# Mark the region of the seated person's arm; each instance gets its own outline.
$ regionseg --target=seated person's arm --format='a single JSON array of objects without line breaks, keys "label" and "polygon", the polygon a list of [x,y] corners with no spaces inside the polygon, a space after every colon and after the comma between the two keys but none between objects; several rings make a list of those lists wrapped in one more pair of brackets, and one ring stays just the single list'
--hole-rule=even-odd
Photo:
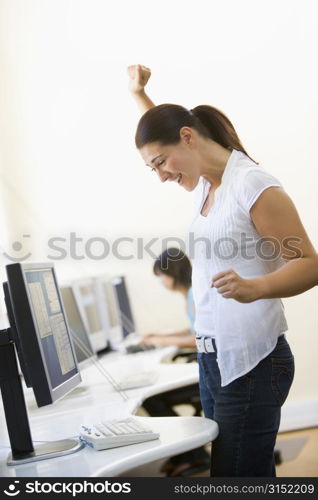
[{"label": "seated person's arm", "polygon": [[145,335],[142,341],[143,344],[157,346],[155,347],[171,346],[196,348],[195,337],[189,328],[181,331],[168,334],[151,334]]},{"label": "seated person's arm", "polygon": [[145,335],[144,338],[149,338],[155,336],[167,337],[172,336],[176,337],[177,336],[187,336],[191,334],[192,334],[188,327],[186,329],[179,331],[172,332],[168,333],[164,333],[160,334],[156,333],[150,333]]}]

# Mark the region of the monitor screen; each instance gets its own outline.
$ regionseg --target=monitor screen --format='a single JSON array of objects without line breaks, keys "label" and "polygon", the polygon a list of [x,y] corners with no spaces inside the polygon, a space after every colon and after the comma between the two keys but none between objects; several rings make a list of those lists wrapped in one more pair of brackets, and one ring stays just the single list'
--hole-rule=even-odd
[{"label": "monitor screen", "polygon": [[114,288],[116,298],[118,307],[120,320],[124,338],[130,333],[135,332],[135,323],[133,317],[131,308],[124,277],[117,277],[112,279],[112,284]]},{"label": "monitor screen", "polygon": [[94,294],[93,285],[84,285],[79,287],[81,295],[83,307],[84,309],[90,335],[93,334],[101,330],[102,327],[97,307],[96,298]]},{"label": "monitor screen", "polygon": [[62,303],[53,265],[49,264],[19,264],[6,265],[7,272],[9,295],[16,326],[18,341],[20,345],[20,353],[23,357],[38,405],[50,404],[64,395],[76,386],[81,380],[78,369],[73,345]]},{"label": "monitor screen", "polygon": [[105,276],[98,276],[94,278],[94,286],[96,294],[98,308],[103,326],[103,328],[106,332],[110,333],[111,328],[119,324],[119,320],[117,312],[117,308],[114,296],[112,287]]},{"label": "monitor screen", "polygon": [[106,348],[108,344],[107,333],[104,329],[98,306],[96,292],[93,279],[89,278],[89,279],[75,281],[72,285],[75,297],[89,335],[92,346],[95,352],[99,351]]},{"label": "monitor screen", "polygon": [[77,372],[76,365],[70,339],[58,294],[57,289],[52,270],[44,270],[26,271],[25,276],[31,300],[32,307],[36,322],[46,363],[51,380],[52,386],[54,388],[63,383],[70,375]]},{"label": "monitor screen", "polygon": [[115,295],[114,290],[110,282],[105,279],[104,279],[102,283],[102,287],[104,300],[109,311],[109,320],[111,328],[117,327],[120,323],[119,310],[118,312],[117,301]]},{"label": "monitor screen", "polygon": [[77,361],[81,363],[90,358],[94,355],[94,354],[85,325],[84,324],[77,304],[74,295],[73,291],[71,287],[61,287],[61,294],[62,298],[73,340]]}]

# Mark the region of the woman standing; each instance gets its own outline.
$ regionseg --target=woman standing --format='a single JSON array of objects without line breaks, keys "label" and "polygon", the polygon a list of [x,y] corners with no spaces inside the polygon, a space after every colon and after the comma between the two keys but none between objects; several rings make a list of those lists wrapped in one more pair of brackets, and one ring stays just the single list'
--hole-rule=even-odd
[{"label": "woman standing", "polygon": [[159,177],[161,181],[174,181],[188,191],[196,191],[196,202],[190,229],[190,254],[193,266],[192,283],[196,313],[195,328],[199,355],[201,400],[205,415],[218,423],[220,436],[212,443],[211,476],[275,476],[274,446],[280,423],[281,408],[288,395],[294,376],[294,358],[285,336],[287,325],[281,298],[297,295],[318,284],[318,256],[303,227],[295,207],[278,180],[252,160],[244,149],[230,120],[220,110],[203,104],[191,110],[172,104],[154,105],[143,89],[150,76],[150,69],[138,65],[129,67],[130,89],[144,114],[138,124],[135,141],[144,161]]}]

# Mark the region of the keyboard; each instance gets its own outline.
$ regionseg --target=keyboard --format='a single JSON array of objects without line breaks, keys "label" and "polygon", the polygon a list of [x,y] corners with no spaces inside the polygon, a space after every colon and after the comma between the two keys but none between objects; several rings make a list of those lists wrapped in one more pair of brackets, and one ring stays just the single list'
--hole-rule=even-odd
[{"label": "keyboard", "polygon": [[129,417],[122,420],[110,420],[104,421],[88,426],[82,425],[80,432],[80,439],[97,451],[134,444],[140,443],[152,440],[158,439],[160,435],[154,432],[146,425],[133,417]]},{"label": "keyboard", "polygon": [[126,346],[126,352],[127,354],[131,354],[135,353],[148,351],[156,348],[155,347],[155,346],[150,345],[136,344],[133,344]]},{"label": "keyboard", "polygon": [[153,384],[157,381],[158,377],[158,373],[154,371],[143,371],[145,372],[140,372],[128,375],[117,381],[117,385],[120,390],[127,390],[142,387]]}]

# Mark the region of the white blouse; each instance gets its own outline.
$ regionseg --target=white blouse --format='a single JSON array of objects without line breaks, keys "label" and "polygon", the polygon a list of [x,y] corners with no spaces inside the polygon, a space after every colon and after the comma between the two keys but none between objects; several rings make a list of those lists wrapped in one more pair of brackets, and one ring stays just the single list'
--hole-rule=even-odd
[{"label": "white blouse", "polygon": [[241,303],[233,299],[226,299],[211,286],[212,277],[221,271],[232,269],[243,278],[252,279],[274,271],[284,264],[283,258],[274,254],[274,249],[271,243],[261,238],[254,225],[250,215],[250,209],[264,190],[273,186],[282,187],[279,181],[241,152],[233,150],[224,170],[221,184],[215,191],[214,203],[206,217],[200,213],[209,190],[210,184],[202,178],[195,190],[195,209],[189,233],[188,252],[192,261],[192,286],[196,311],[195,328],[197,336],[215,337],[217,348],[217,358],[221,376],[221,386],[225,386],[237,378],[247,373],[274,349],[279,335],[288,329],[281,299],[262,299],[249,303]]}]

